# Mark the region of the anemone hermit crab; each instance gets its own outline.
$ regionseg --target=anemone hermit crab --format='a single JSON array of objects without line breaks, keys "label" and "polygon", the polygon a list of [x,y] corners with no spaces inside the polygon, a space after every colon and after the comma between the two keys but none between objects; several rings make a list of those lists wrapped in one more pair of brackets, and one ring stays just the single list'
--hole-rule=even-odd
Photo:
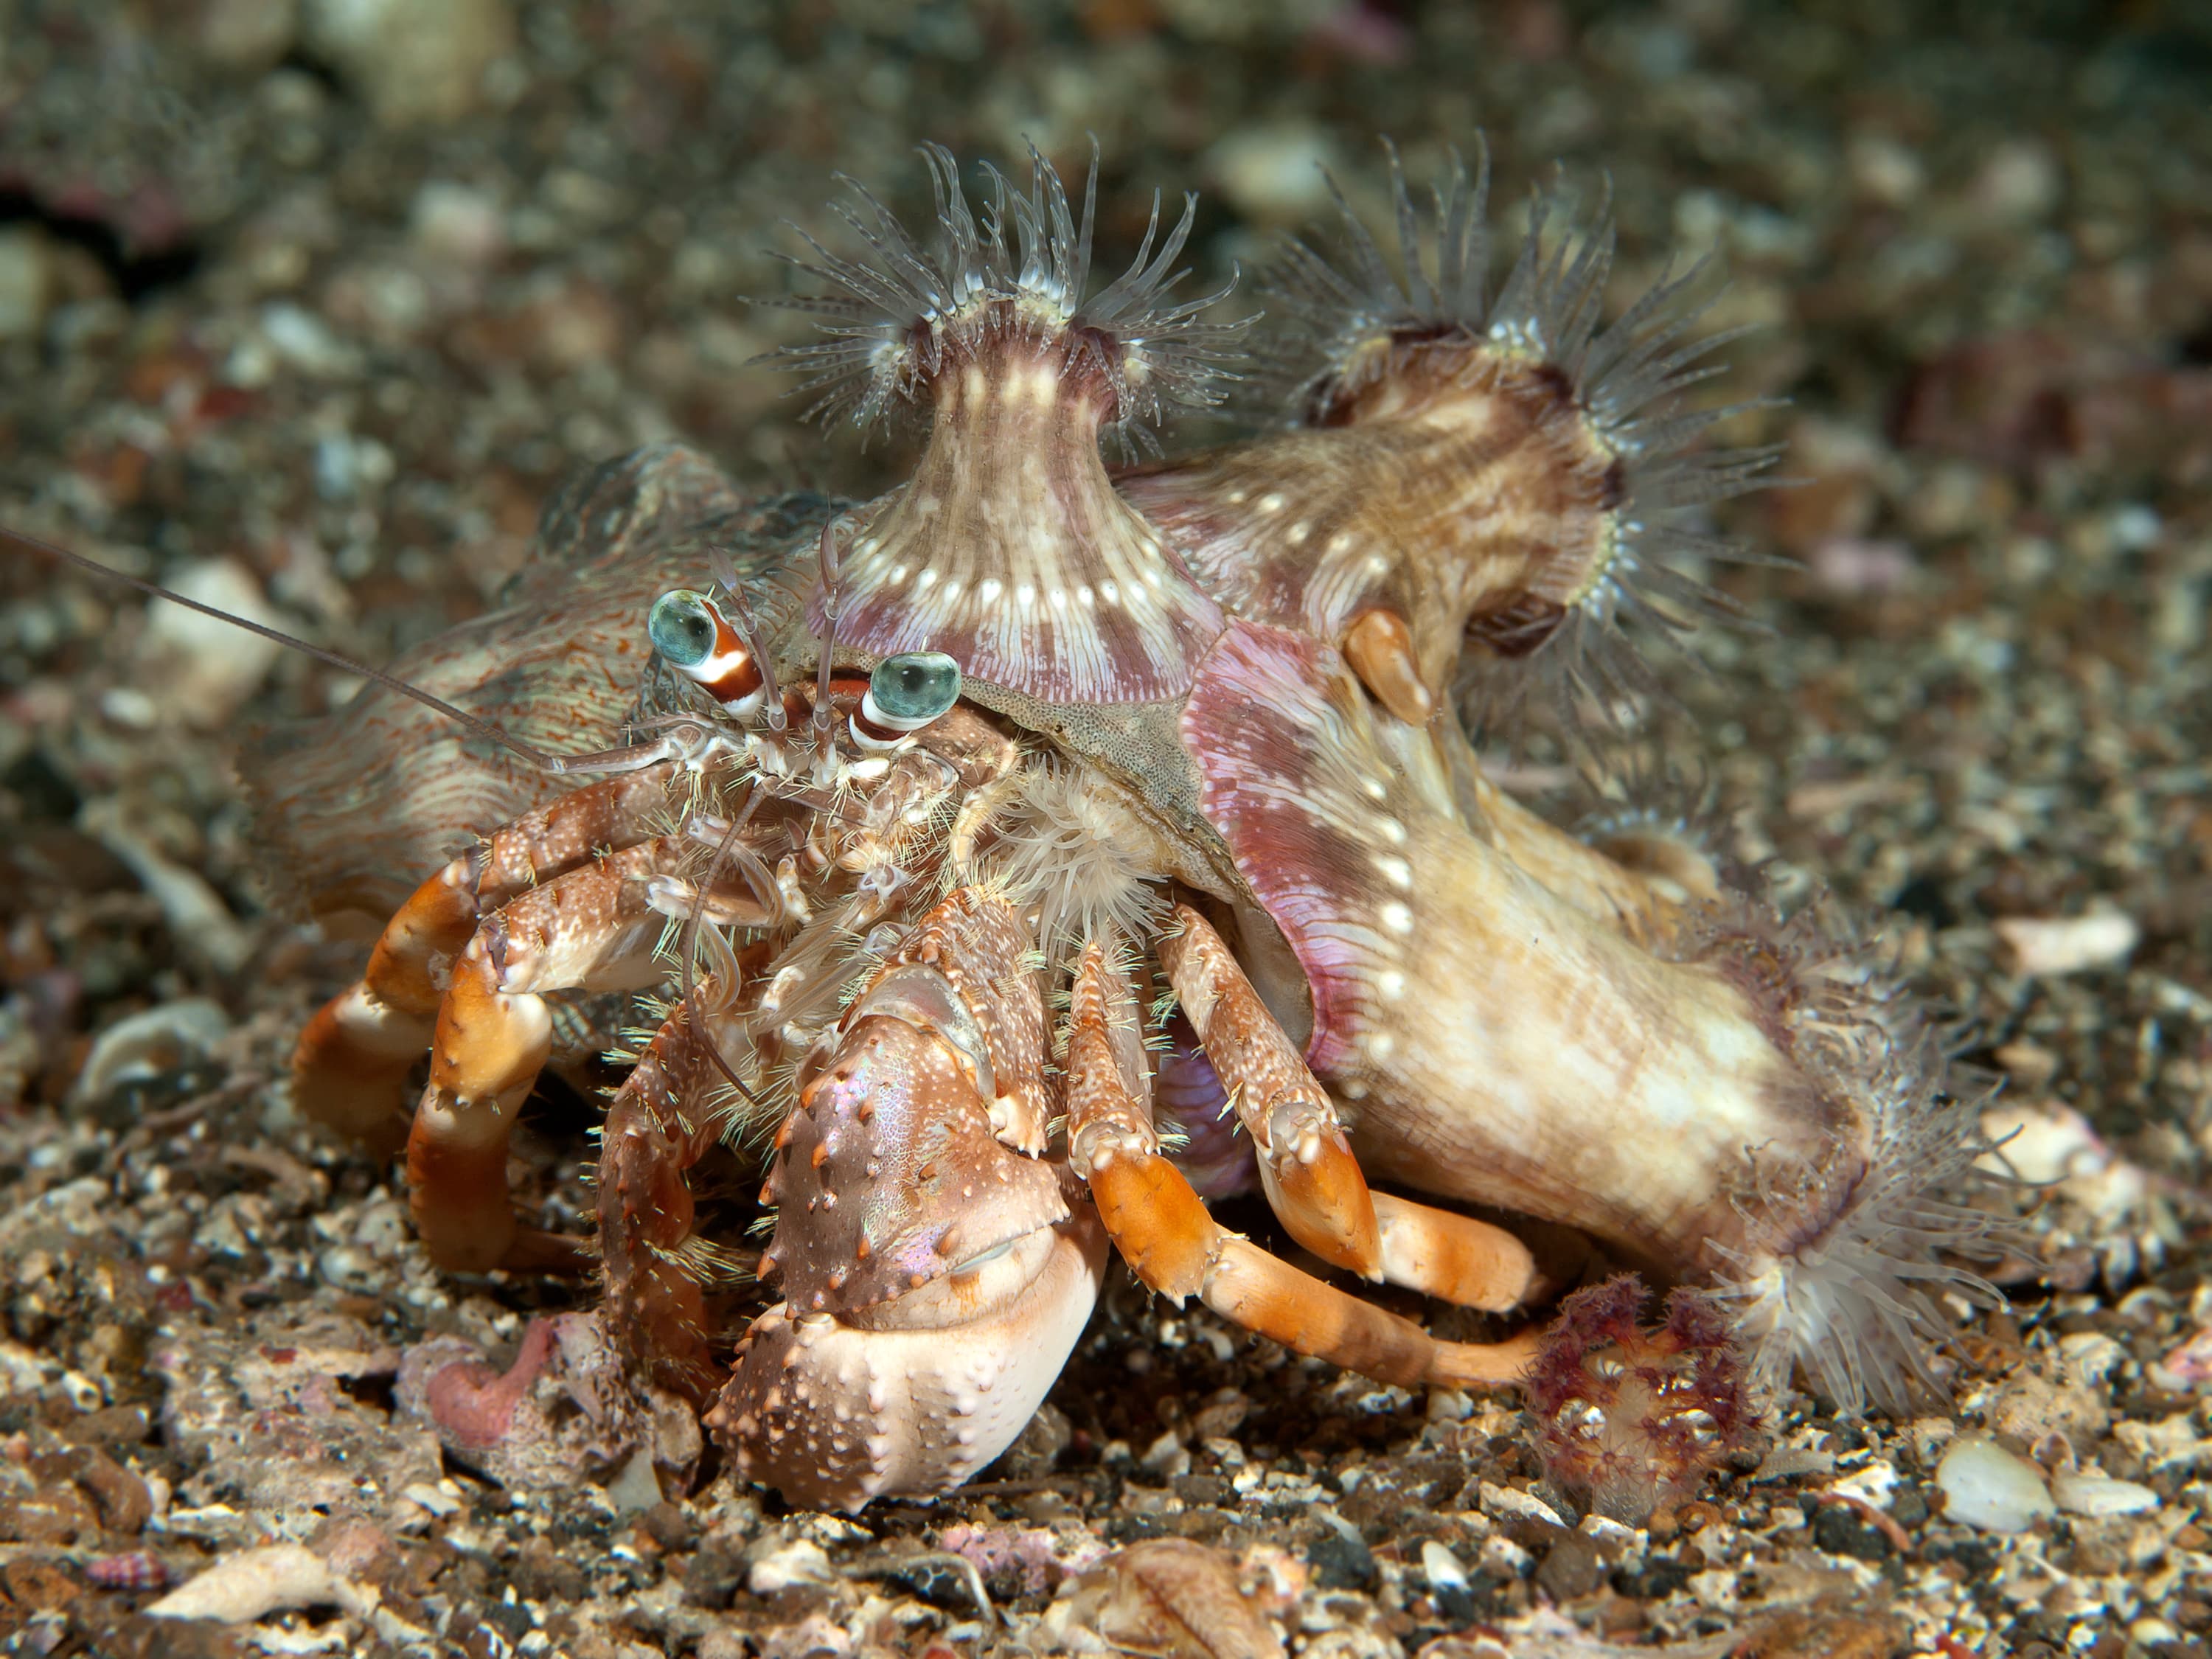
[{"label": "anemone hermit crab", "polygon": [[[1720,1291],[1768,1382],[1797,1364],[1845,1406],[1901,1399],[1948,1326],[1929,1290],[1994,1295],[1953,1261],[1983,1219],[1937,1197],[1978,1151],[1972,1104],[1949,1094],[1940,1041],[1838,930],[1775,915],[1730,863],[1658,819],[1623,818],[1581,840],[1522,808],[1482,774],[1466,727],[1540,678],[1570,702],[1607,702],[1649,676],[1629,638],[1728,610],[1681,567],[1732,550],[1698,533],[1699,509],[1753,483],[1767,456],[1702,446],[1717,416],[1680,403],[1717,340],[1696,336],[1703,269],[1667,280],[1603,325],[1610,223],[1560,227],[1549,196],[1493,291],[1486,170],[1450,164],[1422,207],[1394,170],[1398,267],[1348,207],[1336,250],[1291,244],[1257,319],[1213,322],[1221,295],[1176,299],[1191,209],[1111,283],[1091,282],[1094,182],[1078,209],[1041,157],[1024,187],[989,171],[975,209],[951,155],[927,149],[936,216],[926,243],[863,191],[843,210],[860,251],[798,258],[823,337],[793,352],[825,416],[927,424],[912,479],[878,501],[746,502],[696,456],[669,447],[608,467],[556,504],[518,605],[403,660],[396,672],[504,728],[504,751],[379,689],[258,759],[265,823],[329,908],[382,902],[381,869],[461,830],[487,832],[398,903],[361,980],[317,1015],[297,1049],[297,1099],[313,1117],[406,1158],[414,1218],[433,1257],[453,1271],[573,1267],[597,1254],[613,1328],[639,1370],[700,1401],[742,1472],[816,1508],[946,1490],[995,1458],[1030,1417],[1083,1329],[1113,1253],[1151,1290],[1374,1377],[1408,1386],[1508,1382],[1531,1341],[1449,1342],[1218,1225],[1201,1197],[1250,1180],[1321,1268],[1502,1314],[1557,1290],[1516,1232],[1465,1212],[1475,1206],[1576,1228],[1616,1260]],[[597,1243],[521,1225],[506,1184],[510,1128],[548,1059],[602,1042],[609,994],[659,998],[603,1127]],[[690,1176],[718,1146],[765,1147],[774,1230],[757,1273],[781,1297],[726,1346],[741,1242],[702,1232]],[[1268,410],[1255,436],[1200,453],[1125,464],[1164,416],[1225,398]],[[581,732],[615,747],[549,759]]]}]

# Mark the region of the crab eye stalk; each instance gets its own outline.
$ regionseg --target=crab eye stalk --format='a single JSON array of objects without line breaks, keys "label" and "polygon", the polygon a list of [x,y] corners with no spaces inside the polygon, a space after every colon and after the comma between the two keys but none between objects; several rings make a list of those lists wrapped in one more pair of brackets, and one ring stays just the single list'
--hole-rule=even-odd
[{"label": "crab eye stalk", "polygon": [[658,597],[648,616],[647,629],[653,646],[666,661],[680,670],[694,669],[712,656],[716,641],[716,617],[710,604],[699,592],[677,588]]},{"label": "crab eye stalk", "polygon": [[852,723],[854,736],[861,747],[878,750],[895,746],[946,714],[958,702],[962,684],[961,670],[953,657],[938,652],[912,652],[889,656],[877,665]]},{"label": "crab eye stalk", "polygon": [[938,652],[904,653],[884,659],[872,673],[869,694],[877,716],[889,722],[906,722],[915,727],[927,724],[948,711],[959,698],[962,672],[953,658]]},{"label": "crab eye stalk", "polygon": [[710,599],[693,590],[672,589],[659,596],[647,618],[648,636],[656,652],[683,675],[702,687],[726,712],[744,717],[760,704],[764,681],[760,664]]}]

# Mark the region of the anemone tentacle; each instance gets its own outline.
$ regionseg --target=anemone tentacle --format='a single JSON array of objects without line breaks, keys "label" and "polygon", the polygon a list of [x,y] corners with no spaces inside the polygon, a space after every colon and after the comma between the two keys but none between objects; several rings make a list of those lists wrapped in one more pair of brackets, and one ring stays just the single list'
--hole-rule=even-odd
[{"label": "anemone tentacle", "polygon": [[770,354],[800,371],[800,390],[819,393],[806,416],[874,427],[908,410],[927,410],[933,385],[969,365],[1023,346],[1058,354],[1062,372],[1096,374],[1109,398],[1109,434],[1132,443],[1176,409],[1207,409],[1221,403],[1243,355],[1238,340],[1249,319],[1202,321],[1202,314],[1231,295],[1237,279],[1195,297],[1171,297],[1189,270],[1177,264],[1194,225],[1196,196],[1186,194],[1182,216],[1161,237],[1161,197],[1155,192],[1150,222],[1127,270],[1095,294],[1090,292],[1098,170],[1095,142],[1079,220],[1059,173],[1033,145],[1026,192],[987,163],[981,216],[971,206],[953,154],[936,143],[921,147],[934,198],[935,235],[927,246],[866,186],[840,175],[854,198],[833,208],[866,247],[860,257],[842,257],[794,225],[814,257],[775,256],[828,290],[760,301],[812,315],[826,338]]}]

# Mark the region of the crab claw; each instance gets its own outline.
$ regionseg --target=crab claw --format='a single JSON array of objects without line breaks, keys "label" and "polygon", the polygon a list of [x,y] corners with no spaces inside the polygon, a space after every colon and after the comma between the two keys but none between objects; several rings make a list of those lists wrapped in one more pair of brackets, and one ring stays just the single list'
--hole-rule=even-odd
[{"label": "crab claw", "polygon": [[[754,1321],[708,1423],[731,1449],[741,1473],[805,1507],[856,1510],[878,1495],[931,1496],[969,1479],[1018,1435],[1060,1370],[1087,1320],[1104,1269],[1105,1235],[1062,1168],[1018,1150],[1026,1133],[1000,1093],[1018,1067],[1003,1043],[1009,1031],[1028,1030],[1040,1051],[1046,1029],[1032,979],[1019,969],[1025,937],[1004,903],[962,892],[945,902],[854,1005],[831,1061],[806,1085],[781,1132],[765,1196],[780,1207],[776,1237],[763,1260],[763,1275],[781,1275],[787,1299]],[[1035,1008],[990,1006],[1010,997]]]},{"label": "crab claw", "polygon": [[826,1313],[794,1314],[787,1302],[760,1316],[742,1343],[736,1372],[707,1420],[733,1449],[743,1476],[775,1488],[797,1507],[855,1512],[877,1496],[933,1496],[965,1481],[1001,1453],[1024,1428],[1063,1366],[1089,1316],[1105,1262],[1105,1236],[1087,1206],[1063,1224],[1040,1229],[1017,1241],[996,1261],[890,1304],[887,1313],[903,1322],[851,1326]]}]

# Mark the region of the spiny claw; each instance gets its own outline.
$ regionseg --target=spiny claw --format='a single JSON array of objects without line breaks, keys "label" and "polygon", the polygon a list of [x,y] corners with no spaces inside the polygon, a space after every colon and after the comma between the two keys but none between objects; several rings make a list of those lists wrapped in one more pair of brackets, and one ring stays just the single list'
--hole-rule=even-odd
[{"label": "spiny claw", "polygon": [[827,1313],[796,1314],[784,1303],[757,1319],[741,1346],[735,1371],[706,1421],[731,1448],[744,1477],[777,1488],[793,1505],[855,1512],[878,1495],[933,1496],[964,1481],[1000,1455],[1029,1422],[1086,1323],[1105,1265],[1105,1234],[1088,1211],[1079,1211],[1066,1223],[1030,1232],[993,1263],[885,1305],[880,1317],[918,1317],[918,1325],[850,1325]]},{"label": "spiny claw", "polygon": [[763,1277],[780,1277],[787,1300],[754,1322],[710,1420],[747,1477],[775,1486],[793,1504],[854,1510],[878,1495],[929,1496],[958,1484],[999,1455],[1026,1424],[1082,1331],[1104,1268],[1105,1237],[1087,1205],[1070,1202],[1065,1170],[1023,1150],[1042,1138],[1046,1025],[1032,976],[1022,970],[1028,936],[1005,902],[963,890],[936,908],[848,1010],[832,1056],[802,1087],[799,1105],[781,1128],[764,1196],[780,1208],[776,1234],[761,1264]]}]

